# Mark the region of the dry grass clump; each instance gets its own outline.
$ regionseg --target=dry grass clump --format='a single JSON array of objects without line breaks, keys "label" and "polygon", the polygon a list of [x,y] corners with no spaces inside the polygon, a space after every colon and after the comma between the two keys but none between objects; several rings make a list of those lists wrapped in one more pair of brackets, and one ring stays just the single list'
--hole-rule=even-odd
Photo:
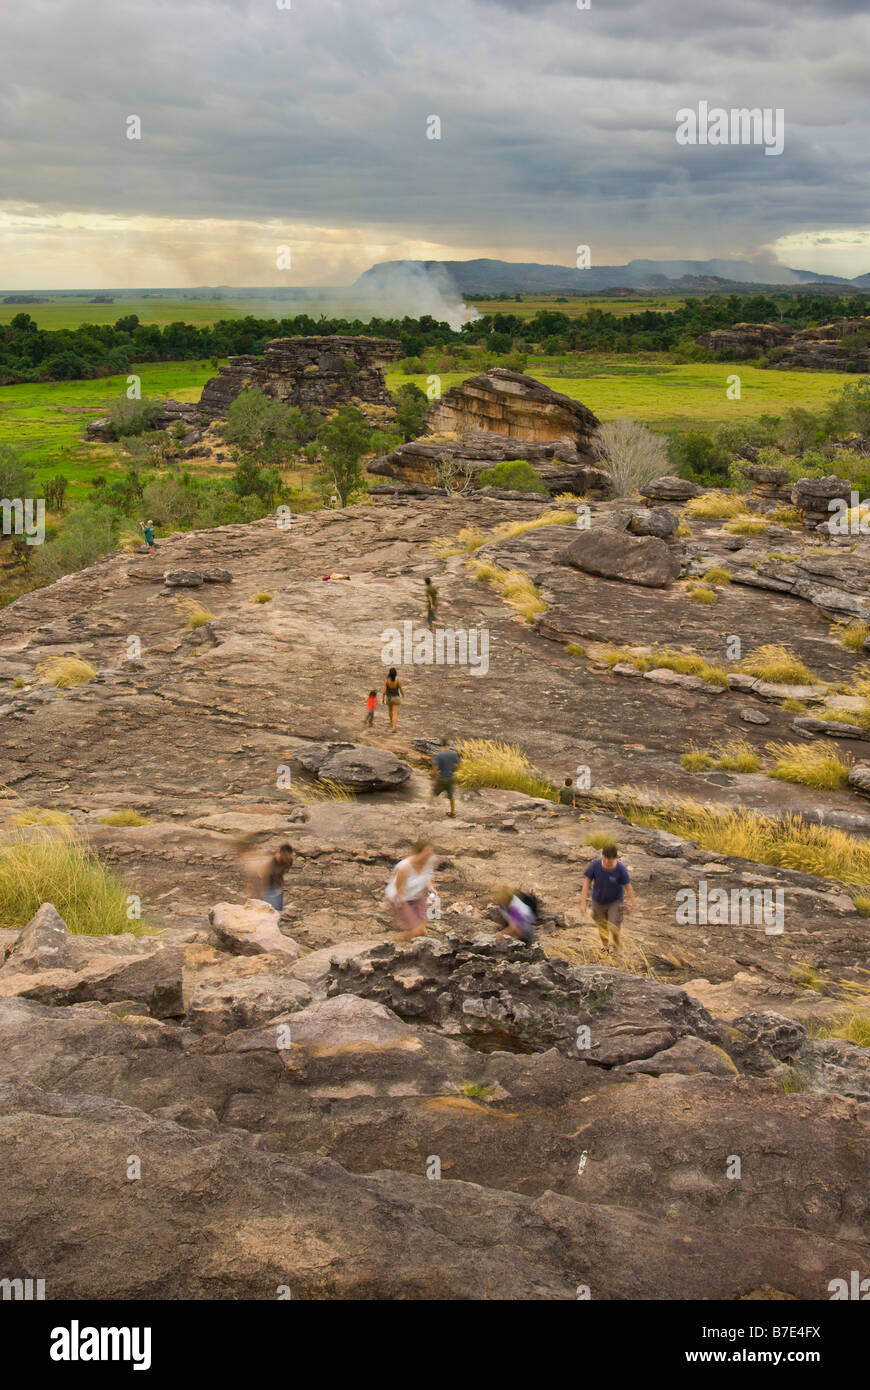
[{"label": "dry grass clump", "polygon": [[730,533],[734,534],[751,536],[765,534],[768,525],[767,521],[747,515],[726,525],[724,529]]},{"label": "dry grass clump", "polygon": [[150,823],[147,817],[133,809],[126,808],[114,811],[109,811],[97,817],[97,823],[108,826],[119,827],[135,827],[144,826]]},{"label": "dry grass clump", "polygon": [[65,836],[53,835],[47,830],[35,835],[18,832],[0,837],[0,927],[22,929],[44,902],[52,903],[72,933],[93,935],[111,935],[127,932],[139,933],[144,930],[142,922],[127,918],[128,890],[81,841]]},{"label": "dry grass clump", "polygon": [[859,894],[854,897],[853,902],[857,912],[862,916],[866,917],[870,916],[870,896],[862,895]]},{"label": "dry grass clump", "polygon": [[809,745],[802,743],[774,742],[766,744],[766,750],[776,762],[768,774],[773,778],[810,787],[817,790],[840,790],[847,786],[852,759],[843,756],[834,744],[823,740]]},{"label": "dry grass clump", "polygon": [[775,684],[798,685],[810,685],[819,683],[818,679],[798,657],[783,645],[773,644],[763,644],[738,663],[738,671]]},{"label": "dry grass clump", "polygon": [[495,587],[508,604],[519,612],[527,622],[533,622],[535,617],[547,608],[533,582],[521,571],[516,569],[505,570],[488,561],[481,561],[474,566],[474,576],[477,581],[490,583]]},{"label": "dry grass clump", "polygon": [[97,674],[96,669],[87,661],[76,656],[56,656],[39,663],[36,668],[36,674],[39,679],[59,689],[65,689],[89,683]]},{"label": "dry grass clump", "polygon": [[684,674],[697,676],[709,683],[727,687],[727,673],[724,668],[711,663],[697,653],[664,649],[647,654],[641,654],[629,647],[614,646],[600,656],[609,667],[624,663],[632,665],[641,672],[657,668],[669,669]]},{"label": "dry grass clump", "polygon": [[7,824],[13,828],[20,829],[38,826],[42,826],[58,828],[71,826],[73,822],[71,816],[61,811],[35,807],[26,807],[9,818]]},{"label": "dry grass clump", "polygon": [[843,1018],[821,1022],[809,1029],[810,1036],[821,1039],[828,1038],[841,1039],[865,1048],[870,1048],[870,1014],[858,1011]]},{"label": "dry grass clump", "polygon": [[696,585],[690,589],[689,594],[690,600],[694,602],[710,605],[716,603],[716,595],[712,588],[701,585]]},{"label": "dry grass clump", "polygon": [[711,808],[689,798],[675,802],[666,808],[652,809],[643,805],[628,792],[614,799],[615,808],[635,824],[666,830],[697,842],[705,849],[843,882],[864,885],[870,883],[870,840],[853,836],[836,828],[811,824],[794,812],[776,818],[765,816],[745,808]]},{"label": "dry grass clump", "polygon": [[253,595],[252,601],[256,604],[263,604],[272,600],[273,596],[269,591],[260,591]]},{"label": "dry grass clump", "polygon": [[745,500],[741,495],[721,490],[712,490],[690,499],[685,505],[684,511],[686,515],[703,518],[725,520],[745,515]]},{"label": "dry grass clump", "polygon": [[865,642],[870,633],[870,625],[865,621],[856,619],[850,622],[835,622],[830,629],[831,635],[837,638],[846,648],[856,651],[863,651]]},{"label": "dry grass clump", "polygon": [[731,572],[724,568],[719,566],[712,566],[703,574],[702,578],[705,583],[715,585],[727,585],[731,583],[733,577]]},{"label": "dry grass clump", "polygon": [[313,784],[304,784],[293,780],[293,791],[295,799],[302,804],[312,804],[322,802],[333,802],[338,801],[347,802],[356,800],[356,793],[352,788],[331,779],[323,779]]},{"label": "dry grass clump", "polygon": [[469,739],[458,744],[461,760],[456,775],[457,782],[467,789],[484,787],[508,789],[553,801],[558,801],[558,793],[550,783],[535,772],[526,756],[518,747],[499,740]]},{"label": "dry grass clump", "polygon": [[785,526],[798,526],[802,524],[799,510],[792,506],[786,505],[779,507],[767,514],[767,520]]},{"label": "dry grass clump", "polygon": [[689,771],[697,771],[713,769],[749,773],[757,771],[761,762],[760,754],[744,739],[735,739],[715,744],[705,750],[694,746],[681,756],[681,765]]},{"label": "dry grass clump", "polygon": [[586,649],[581,645],[573,643],[567,643],[565,649],[570,655],[586,656]]},{"label": "dry grass clump", "polygon": [[206,607],[197,600],[189,596],[178,595],[175,601],[176,610],[180,617],[184,617],[186,629],[195,630],[206,625],[214,616]]},{"label": "dry grass clump", "polygon": [[456,537],[444,537],[436,538],[433,543],[436,553],[445,558],[454,555],[464,553],[473,553],[485,544],[490,537],[476,525],[470,525],[461,529]]},{"label": "dry grass clump", "polygon": [[780,707],[784,712],[798,714],[804,714],[807,708],[806,702],[796,699],[792,697],[788,697],[780,703]]},{"label": "dry grass clump", "polygon": [[577,510],[557,509],[551,509],[533,520],[519,521],[501,523],[494,528],[493,537],[504,540],[513,538],[532,530],[551,525],[569,525],[575,523],[577,519]]}]

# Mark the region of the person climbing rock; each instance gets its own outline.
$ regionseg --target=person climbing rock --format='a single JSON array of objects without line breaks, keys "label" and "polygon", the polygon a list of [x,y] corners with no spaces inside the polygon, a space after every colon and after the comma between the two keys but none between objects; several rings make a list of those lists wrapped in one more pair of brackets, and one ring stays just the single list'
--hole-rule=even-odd
[{"label": "person climbing rock", "polygon": [[385,896],[389,904],[400,940],[407,941],[417,936],[426,934],[427,902],[430,889],[434,887],[433,881],[436,862],[435,850],[430,840],[424,837],[414,842],[409,855],[397,863],[385,890]]},{"label": "person climbing rock", "polygon": [[455,774],[461,760],[461,755],[451,747],[448,739],[445,737],[439,740],[439,748],[432,758],[432,794],[434,798],[444,793],[448,798],[450,807],[449,816],[455,819]]},{"label": "person climbing rock", "polygon": [[581,914],[586,914],[591,884],[591,902],[593,919],[598,929],[604,951],[610,951],[612,943],[616,950],[621,950],[621,930],[624,911],[632,912],[635,904],[634,892],[627,869],[619,860],[618,847],[613,843],[608,843],[601,847],[600,857],[592,861],[585,871],[581,897]]},{"label": "person climbing rock", "polygon": [[391,666],[383,687],[382,696],[383,701],[386,705],[390,722],[390,727],[394,732],[397,728],[397,723],[399,707],[404,696],[404,691],[401,683],[398,679],[396,668]]},{"label": "person climbing rock", "polygon": [[155,525],[151,519],[146,522],[140,522],[140,528],[142,531],[149,555],[153,556],[156,552],[155,537]]}]

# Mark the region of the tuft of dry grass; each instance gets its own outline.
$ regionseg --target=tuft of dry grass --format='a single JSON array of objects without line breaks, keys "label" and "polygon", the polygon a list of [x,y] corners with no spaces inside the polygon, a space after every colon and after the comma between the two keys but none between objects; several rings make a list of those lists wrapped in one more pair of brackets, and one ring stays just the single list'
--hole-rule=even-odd
[{"label": "tuft of dry grass", "polygon": [[870,896],[857,894],[853,899],[854,905],[859,915],[866,917],[870,917]]},{"label": "tuft of dry grass", "polygon": [[798,685],[809,685],[821,683],[800,658],[784,646],[776,644],[764,644],[738,662],[738,670],[773,684]]},{"label": "tuft of dry grass", "polygon": [[58,689],[65,689],[89,683],[97,674],[96,669],[87,661],[76,656],[56,656],[39,663],[36,668],[36,675],[42,681],[52,685]]},{"label": "tuft of dry grass", "polygon": [[526,756],[518,747],[499,740],[470,739],[457,744],[461,759],[456,775],[457,783],[468,789],[484,787],[502,788],[553,801],[558,801],[558,793],[552,784],[535,772]]},{"label": "tuft of dry grass", "polygon": [[114,811],[109,811],[97,817],[97,823],[108,826],[121,827],[135,827],[144,826],[150,823],[147,817],[133,809],[122,809]]},{"label": "tuft of dry grass", "polygon": [[704,583],[715,585],[727,585],[731,583],[733,577],[732,573],[723,567],[717,566],[711,566],[702,576]]},{"label": "tuft of dry grass", "polygon": [[746,515],[748,516],[726,524],[724,529],[730,533],[734,534],[751,536],[765,534],[768,523],[764,520]]},{"label": "tuft of dry grass", "polygon": [[690,589],[689,594],[690,600],[694,602],[710,605],[716,603],[716,594],[712,589],[701,585],[696,585]]},{"label": "tuft of dry grass", "polygon": [[521,614],[530,624],[537,615],[545,610],[546,606],[533,582],[521,571],[516,569],[505,570],[488,561],[481,561],[474,564],[474,577],[479,582],[486,582],[495,587],[508,604]]},{"label": "tuft of dry grass", "polygon": [[501,523],[494,528],[493,537],[503,540],[511,539],[532,530],[551,525],[570,525],[577,522],[577,510],[551,509],[532,520]]},{"label": "tuft of dry grass", "polygon": [[853,836],[836,828],[808,823],[797,813],[788,813],[779,817],[769,817],[745,808],[710,807],[687,797],[660,808],[649,808],[630,789],[614,796],[613,808],[635,824],[666,830],[697,842],[704,849],[834,880],[863,886],[870,883],[870,839]]},{"label": "tuft of dry grass", "polygon": [[175,601],[176,610],[180,617],[184,618],[186,629],[195,630],[205,626],[215,616],[206,607],[197,600],[189,596],[178,595]]},{"label": "tuft of dry grass", "polygon": [[35,834],[20,831],[0,837],[0,926],[21,930],[44,902],[52,903],[72,933],[91,935],[113,935],[125,932],[139,934],[146,929],[142,921],[127,919],[128,889],[82,841],[45,830]]},{"label": "tuft of dry grass", "polygon": [[831,1038],[844,1040],[865,1048],[870,1048],[870,1013],[859,1011],[838,1019],[830,1020],[817,1024],[809,1030],[811,1036],[820,1039]]},{"label": "tuft of dry grass", "polygon": [[846,648],[856,651],[863,651],[865,642],[870,633],[870,625],[865,621],[856,619],[850,622],[835,622],[830,629],[831,635],[838,639]]},{"label": "tuft of dry grass", "polygon": [[742,495],[720,490],[712,490],[690,499],[685,505],[684,511],[686,515],[702,518],[724,520],[745,515],[745,500]]},{"label": "tuft of dry grass", "polygon": [[356,793],[352,788],[330,779],[324,779],[312,784],[304,784],[293,779],[293,793],[296,800],[303,804],[312,804],[322,802],[333,802],[338,801],[347,802],[356,800]]},{"label": "tuft of dry grass", "polygon": [[711,769],[749,773],[757,771],[761,762],[759,754],[745,739],[735,739],[712,745],[709,749],[702,749],[692,746],[681,758],[681,765],[689,771],[697,771]]},{"label": "tuft of dry grass", "polygon": [[659,668],[670,669],[683,674],[698,676],[709,683],[727,687],[727,673],[724,668],[711,663],[697,653],[664,648],[647,654],[640,654],[634,648],[614,646],[600,656],[610,668],[619,663],[630,664],[643,671]]},{"label": "tuft of dry grass", "polygon": [[776,762],[769,774],[772,778],[810,787],[817,790],[840,790],[847,786],[852,759],[841,754],[835,745],[826,741],[821,741],[808,745],[803,743],[771,742],[766,745],[766,750]]},{"label": "tuft of dry grass", "polygon": [[9,818],[7,823],[11,828],[21,829],[38,826],[42,826],[58,828],[71,826],[73,822],[71,816],[61,811],[35,807],[26,807]]},{"label": "tuft of dry grass", "polygon": [[272,600],[273,596],[269,591],[260,591],[253,595],[252,603],[259,604],[263,604]]},{"label": "tuft of dry grass", "polygon": [[456,537],[445,537],[435,538],[433,544],[437,554],[444,558],[461,553],[473,553],[479,549],[490,539],[485,532],[475,525],[471,525],[461,529]]}]

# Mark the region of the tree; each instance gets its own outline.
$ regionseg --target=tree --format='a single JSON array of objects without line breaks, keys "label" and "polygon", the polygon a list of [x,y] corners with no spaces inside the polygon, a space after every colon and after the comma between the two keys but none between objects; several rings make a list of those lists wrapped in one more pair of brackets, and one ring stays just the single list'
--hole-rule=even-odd
[{"label": "tree", "polygon": [[232,490],[240,497],[258,497],[267,507],[271,507],[275,494],[281,489],[281,476],[277,469],[268,469],[261,466],[257,459],[249,455],[242,455],[237,458],[235,469],[231,481]]},{"label": "tree", "polygon": [[241,392],[228,409],[224,435],[228,442],[239,446],[245,454],[255,455],[262,462],[277,464],[315,436],[318,421],[316,416],[278,400],[273,400],[257,389]]},{"label": "tree", "polygon": [[65,476],[57,474],[45,484],[45,501],[48,509],[62,511],[64,506],[65,493],[68,485],[68,481]]},{"label": "tree", "polygon": [[343,406],[318,431],[317,435],[323,467],[320,477],[322,481],[333,486],[338,496],[342,507],[346,506],[350,496],[361,488],[363,481],[361,460],[370,447],[372,431],[364,415],[353,406]]},{"label": "tree", "polygon": [[670,467],[666,442],[663,438],[632,420],[622,419],[605,422],[601,427],[596,440],[596,452],[610,475],[615,496],[627,496],[637,492],[644,484],[668,473]]},{"label": "tree", "polygon": [[436,484],[444,488],[447,493],[467,491],[474,479],[474,465],[470,460],[445,453],[441,453],[432,463],[432,469]]},{"label": "tree", "polygon": [[32,494],[30,490],[34,481],[34,475],[21,461],[17,451],[9,445],[0,445],[0,499],[24,498]]},{"label": "tree", "polygon": [[429,408],[429,401],[425,393],[415,383],[406,383],[396,392],[394,397],[398,427],[404,441],[415,439],[428,432],[423,420]]},{"label": "tree", "polygon": [[115,439],[143,434],[153,428],[157,418],[162,414],[162,407],[160,403],[145,397],[131,399],[123,394],[110,404],[108,413],[111,429]]}]

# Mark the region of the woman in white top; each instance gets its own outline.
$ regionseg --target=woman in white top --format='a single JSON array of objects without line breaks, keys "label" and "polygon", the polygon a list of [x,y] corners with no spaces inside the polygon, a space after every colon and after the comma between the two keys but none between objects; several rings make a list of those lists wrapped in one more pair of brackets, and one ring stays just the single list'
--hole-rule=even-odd
[{"label": "woman in white top", "polygon": [[434,849],[429,839],[422,838],[413,843],[410,855],[396,865],[386,889],[385,894],[401,939],[406,940],[426,933],[427,895],[433,884],[436,857]]}]

